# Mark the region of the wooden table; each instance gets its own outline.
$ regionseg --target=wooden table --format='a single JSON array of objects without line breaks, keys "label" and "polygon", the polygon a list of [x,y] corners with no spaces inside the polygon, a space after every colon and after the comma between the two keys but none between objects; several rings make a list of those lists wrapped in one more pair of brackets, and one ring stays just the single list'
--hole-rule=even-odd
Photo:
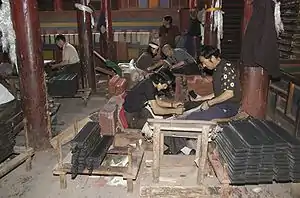
[{"label": "wooden table", "polygon": [[153,182],[158,183],[160,175],[160,160],[162,159],[164,151],[164,137],[167,136],[189,138],[196,138],[197,140],[196,160],[198,160],[198,169],[197,182],[199,185],[203,183],[205,171],[204,171],[207,158],[208,143],[209,139],[209,131],[218,125],[214,122],[208,121],[186,120],[173,120],[151,119],[147,119],[151,129],[153,129]]}]

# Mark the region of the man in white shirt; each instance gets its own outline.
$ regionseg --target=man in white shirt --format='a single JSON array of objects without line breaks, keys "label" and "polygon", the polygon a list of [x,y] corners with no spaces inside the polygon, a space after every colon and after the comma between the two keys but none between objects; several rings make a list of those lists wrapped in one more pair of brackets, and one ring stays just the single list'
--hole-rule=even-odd
[{"label": "man in white shirt", "polygon": [[63,35],[59,35],[55,37],[56,44],[57,46],[62,49],[62,61],[56,64],[51,65],[52,69],[58,69],[63,67],[63,69],[67,72],[69,72],[78,73],[80,68],[80,63],[79,65],[80,60],[77,51],[74,46],[67,42],[65,36]]}]

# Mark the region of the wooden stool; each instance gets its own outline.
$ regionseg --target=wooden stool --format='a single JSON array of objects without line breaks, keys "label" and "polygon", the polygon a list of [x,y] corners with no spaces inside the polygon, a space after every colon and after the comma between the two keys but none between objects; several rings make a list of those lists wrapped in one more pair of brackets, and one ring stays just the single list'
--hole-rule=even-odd
[{"label": "wooden stool", "polygon": [[205,166],[207,158],[207,154],[209,137],[209,133],[212,128],[216,127],[217,123],[209,121],[185,120],[173,120],[151,119],[147,119],[151,129],[153,129],[153,180],[155,183],[159,183],[160,171],[160,160],[162,159],[164,151],[164,136],[178,137],[189,138],[197,138],[196,160],[198,160],[198,169],[197,182],[199,185],[203,183],[205,171]]}]

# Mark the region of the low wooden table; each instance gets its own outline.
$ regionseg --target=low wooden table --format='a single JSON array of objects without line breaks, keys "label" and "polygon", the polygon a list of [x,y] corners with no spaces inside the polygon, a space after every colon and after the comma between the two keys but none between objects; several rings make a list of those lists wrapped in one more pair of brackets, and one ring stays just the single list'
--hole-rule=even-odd
[{"label": "low wooden table", "polygon": [[162,159],[164,151],[164,136],[178,137],[189,138],[197,138],[196,160],[198,160],[198,167],[197,184],[201,185],[203,183],[205,171],[205,166],[207,159],[207,152],[208,148],[209,134],[210,130],[217,126],[216,122],[207,121],[185,120],[170,120],[152,119],[148,119],[148,123],[153,130],[153,182],[158,183],[160,175],[160,160]]}]

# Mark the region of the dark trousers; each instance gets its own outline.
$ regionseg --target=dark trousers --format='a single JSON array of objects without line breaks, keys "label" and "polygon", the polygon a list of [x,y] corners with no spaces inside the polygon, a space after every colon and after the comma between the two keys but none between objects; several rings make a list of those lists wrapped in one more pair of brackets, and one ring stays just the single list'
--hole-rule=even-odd
[{"label": "dark trousers", "polygon": [[236,115],[238,112],[240,106],[238,104],[232,103],[225,103],[221,104],[218,104],[211,107],[208,110],[204,111],[199,110],[192,113],[185,118],[183,119],[190,120],[206,120],[208,121],[213,119],[217,119],[228,118]]},{"label": "dark trousers", "polygon": [[145,108],[144,108],[139,112],[129,113],[125,111],[125,115],[127,122],[129,128],[138,129],[142,129],[144,125],[147,121],[148,118],[153,118],[152,114]]},{"label": "dark trousers", "polygon": [[[238,104],[230,103],[224,103],[222,104],[218,104],[211,107],[208,110],[204,111],[199,110],[192,113],[183,119],[188,120],[204,120],[209,121],[215,119],[229,118],[230,117],[235,116],[238,112],[240,106]],[[179,152],[183,147],[187,146],[187,139],[185,138],[179,138],[165,137],[165,144],[170,147],[169,148],[169,149],[173,155]]]}]

